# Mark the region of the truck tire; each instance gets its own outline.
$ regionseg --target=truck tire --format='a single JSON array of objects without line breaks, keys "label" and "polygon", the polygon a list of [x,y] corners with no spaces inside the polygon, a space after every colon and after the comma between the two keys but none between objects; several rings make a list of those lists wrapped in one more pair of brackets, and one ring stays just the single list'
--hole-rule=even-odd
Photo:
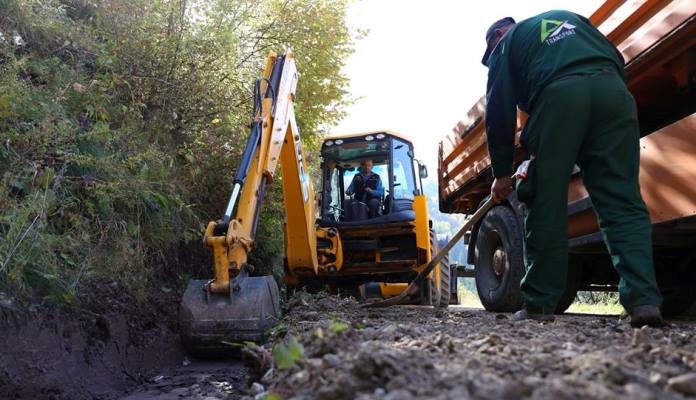
[{"label": "truck tire", "polygon": [[568,262],[568,269],[565,290],[558,302],[555,313],[558,314],[563,314],[570,306],[574,301],[582,283],[582,262],[576,257],[569,255]]},{"label": "truck tire", "polygon": [[525,271],[523,256],[523,232],[516,215],[512,209],[506,206],[500,205],[491,209],[482,220],[476,239],[475,252],[475,278],[478,295],[482,304],[486,310],[497,312],[511,312],[519,310],[523,304],[523,299],[520,287],[520,283]]}]

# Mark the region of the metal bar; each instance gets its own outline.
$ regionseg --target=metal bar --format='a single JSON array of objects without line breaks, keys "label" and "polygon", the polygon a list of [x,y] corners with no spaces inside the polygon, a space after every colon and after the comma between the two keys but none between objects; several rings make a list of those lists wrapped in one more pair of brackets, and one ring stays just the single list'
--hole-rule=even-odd
[{"label": "metal bar", "polygon": [[456,271],[457,271],[456,276],[459,277],[474,278],[475,276],[475,269],[471,268],[468,269],[464,268],[457,268]]},{"label": "metal bar", "polygon": [[275,117],[275,113],[276,105],[280,87],[280,83],[282,76],[283,68],[285,60],[285,56],[279,56],[276,60],[269,79],[273,91],[273,95],[276,97],[273,101],[272,116]]},{"label": "metal bar", "polygon": [[234,179],[234,184],[243,184],[246,178],[248,171],[250,165],[261,135],[261,121],[259,120],[253,122],[252,128],[239,166]]},{"label": "metal bar", "polygon": [[225,222],[229,222],[235,205],[237,201],[241,187],[241,184],[237,183],[235,183],[233,189],[231,197],[228,203],[228,205],[224,215],[223,220]]}]

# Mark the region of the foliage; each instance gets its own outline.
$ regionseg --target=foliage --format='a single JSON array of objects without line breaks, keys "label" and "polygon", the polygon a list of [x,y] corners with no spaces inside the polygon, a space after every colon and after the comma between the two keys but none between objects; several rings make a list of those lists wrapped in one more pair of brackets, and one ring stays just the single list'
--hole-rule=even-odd
[{"label": "foliage", "polygon": [[[245,143],[251,109],[251,88],[270,50],[282,51],[287,47],[294,48],[301,76],[296,104],[298,121],[310,155],[326,128],[340,119],[347,101],[346,92],[347,81],[340,71],[357,35],[344,24],[347,1],[309,0],[178,0],[162,1],[140,0],[0,0],[0,235],[0,289],[15,296],[37,296],[70,301],[84,280],[104,276],[120,281],[134,293],[143,295],[148,281],[173,274],[187,275],[191,270],[177,264],[182,251],[199,246],[204,222],[218,218],[226,204],[232,175]],[[279,266],[282,253],[282,211],[279,184],[269,190],[259,228],[254,261],[265,266]]]},{"label": "foliage", "polygon": [[[619,302],[617,293],[611,292],[592,292],[580,291],[572,304],[567,311],[568,313],[591,314],[599,314],[606,315],[619,314],[624,310]],[[458,288],[458,297],[461,305],[473,308],[483,308],[477,293],[473,278],[460,278]]]},{"label": "foliage", "polygon": [[287,345],[279,342],[274,345],[272,352],[275,364],[279,370],[292,368],[298,362],[302,362],[305,358],[304,347],[299,342],[296,337],[292,336],[289,340]]},{"label": "foliage", "polygon": [[333,321],[329,328],[333,333],[338,333],[342,332],[346,330],[350,327],[347,323],[339,321]]},{"label": "foliage", "polygon": [[602,314],[620,314],[623,310],[623,308],[619,301],[619,295],[615,292],[601,292],[579,291],[574,303],[570,307],[568,312],[579,313]]}]

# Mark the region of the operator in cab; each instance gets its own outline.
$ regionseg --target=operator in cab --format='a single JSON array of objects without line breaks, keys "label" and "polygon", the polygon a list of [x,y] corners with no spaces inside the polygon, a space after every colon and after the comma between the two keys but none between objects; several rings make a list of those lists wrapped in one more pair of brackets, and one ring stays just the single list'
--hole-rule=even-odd
[{"label": "operator in cab", "polygon": [[364,160],[364,169],[354,176],[351,183],[346,191],[347,196],[354,195],[353,201],[359,201],[365,203],[369,209],[368,214],[369,218],[374,218],[379,215],[379,211],[381,207],[381,200],[384,193],[384,188],[379,175],[372,172],[373,164],[373,160]]},{"label": "operator in cab", "polygon": [[620,278],[619,287],[620,300],[634,326],[662,326],[663,322],[660,310],[662,299],[656,280],[653,262],[650,218],[639,188],[639,126],[635,102],[625,83],[624,60],[620,52],[587,18],[568,11],[552,10],[516,23],[510,16],[497,21],[488,29],[486,36],[487,47],[482,62],[488,69],[486,117],[486,134],[494,178],[490,196],[497,202],[504,201],[513,189],[513,160],[518,107],[529,116],[519,140],[529,159],[516,176],[517,198],[525,204],[526,272],[521,284],[525,307],[513,315],[513,320],[552,320],[557,304],[565,289],[568,266],[568,189],[574,165],[580,165],[583,182],[589,193],[607,249]]}]

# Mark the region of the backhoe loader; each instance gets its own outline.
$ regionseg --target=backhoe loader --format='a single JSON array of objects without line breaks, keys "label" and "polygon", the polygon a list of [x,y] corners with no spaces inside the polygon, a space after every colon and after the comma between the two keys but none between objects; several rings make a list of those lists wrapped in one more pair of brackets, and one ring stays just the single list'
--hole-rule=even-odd
[{"label": "backhoe loader", "polygon": [[[284,283],[289,290],[300,288],[325,289],[366,298],[389,298],[401,293],[437,252],[438,243],[430,225],[421,179],[427,176],[427,168],[414,158],[413,144],[402,135],[388,130],[328,137],[321,146],[321,190],[316,194],[306,169],[300,133],[294,115],[294,102],[298,79],[294,54],[290,51],[283,55],[270,54],[262,77],[255,84],[254,109],[250,135],[234,179],[232,194],[223,218],[208,223],[203,242],[212,249],[213,280],[191,280],[184,294],[181,306],[182,341],[190,352],[207,352],[225,348],[226,344],[248,341],[261,342],[280,317],[278,284],[271,276],[252,276],[253,269],[246,260],[253,247],[265,187],[273,182],[279,162],[283,176],[285,257],[284,262]],[[439,307],[447,307],[456,288],[447,258],[443,258],[406,302]],[[369,216],[366,201],[351,184],[364,169],[368,159],[384,190],[371,201],[378,206]]]}]

